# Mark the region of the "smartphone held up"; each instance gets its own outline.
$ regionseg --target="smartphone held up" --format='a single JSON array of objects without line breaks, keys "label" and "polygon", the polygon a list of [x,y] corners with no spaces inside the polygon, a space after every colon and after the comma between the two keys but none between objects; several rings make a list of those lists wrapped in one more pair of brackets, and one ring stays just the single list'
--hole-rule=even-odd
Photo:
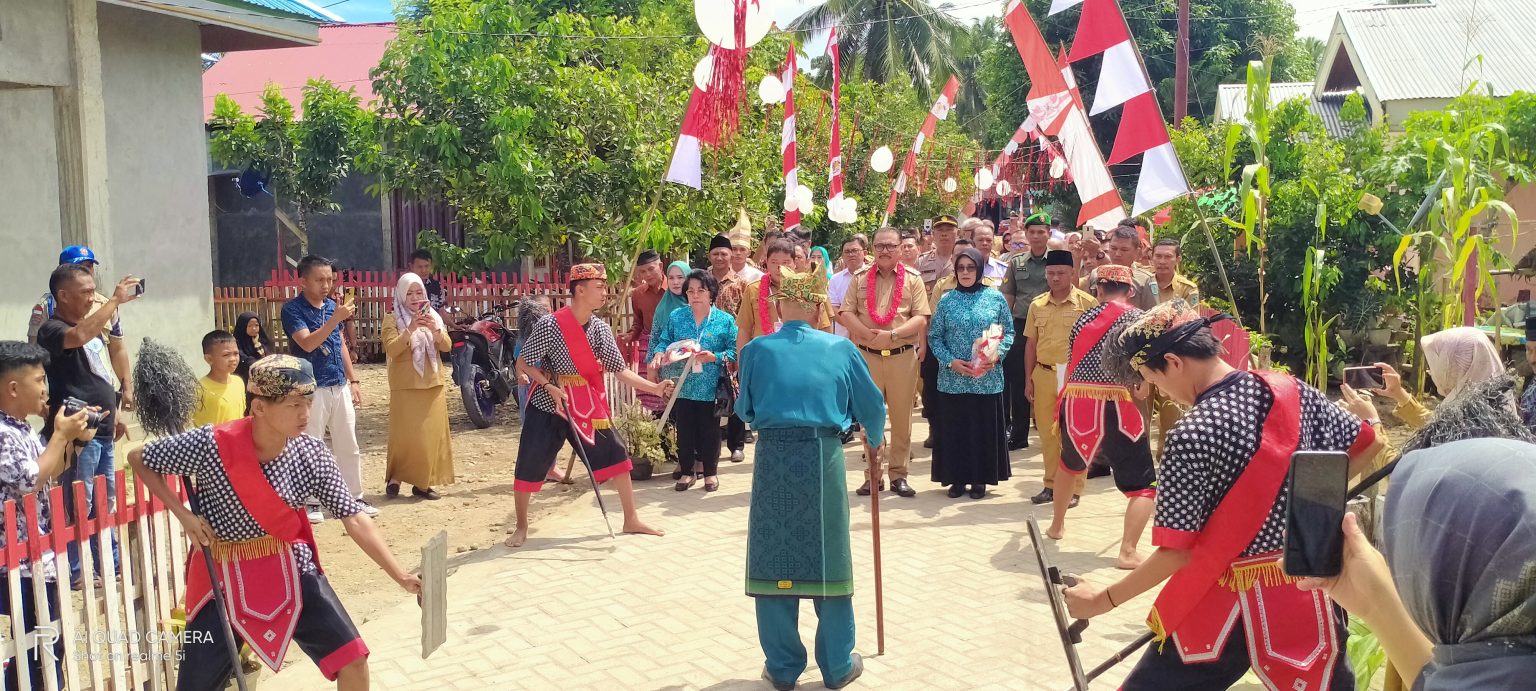
[{"label": "smartphone held up", "polygon": [[1347,453],[1334,451],[1297,451],[1292,457],[1287,483],[1289,494],[1286,512],[1284,557],[1284,568],[1287,576],[1336,577],[1342,569],[1344,537],[1342,527],[1348,493],[1348,475],[1349,457]]},{"label": "smartphone held up", "polygon": [[1343,371],[1344,383],[1351,388],[1357,390],[1380,390],[1385,388],[1385,373],[1381,367],[1374,365],[1370,366],[1346,367]]}]

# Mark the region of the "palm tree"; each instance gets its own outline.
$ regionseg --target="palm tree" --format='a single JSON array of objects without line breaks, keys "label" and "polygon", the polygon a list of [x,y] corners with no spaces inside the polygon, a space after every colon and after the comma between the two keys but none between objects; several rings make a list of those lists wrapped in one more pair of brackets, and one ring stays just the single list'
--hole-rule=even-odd
[{"label": "palm tree", "polygon": [[829,0],[823,4],[807,11],[792,21],[789,28],[802,34],[802,41],[835,25],[839,27],[840,56],[845,75],[855,68],[865,79],[879,83],[886,83],[896,79],[908,79],[923,100],[931,99],[934,76],[952,74],[957,68],[950,41],[957,31],[964,31],[961,23],[943,11],[947,4],[936,8],[924,0]]},{"label": "palm tree", "polygon": [[959,123],[970,124],[970,134],[979,137],[984,130],[985,121],[977,117],[986,110],[986,95],[980,73],[983,62],[983,53],[990,47],[998,43],[1003,27],[1000,19],[996,17],[987,17],[971,25],[962,25],[955,30],[950,40],[955,58],[953,71],[940,71],[932,82],[936,85],[941,84],[952,74],[960,79],[960,90],[956,98],[955,111]]}]

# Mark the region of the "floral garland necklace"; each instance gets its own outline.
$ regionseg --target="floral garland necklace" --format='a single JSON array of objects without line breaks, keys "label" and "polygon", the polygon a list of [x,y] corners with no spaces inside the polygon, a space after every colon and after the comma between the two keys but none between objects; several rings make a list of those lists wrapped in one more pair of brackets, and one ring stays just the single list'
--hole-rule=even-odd
[{"label": "floral garland necklace", "polygon": [[870,319],[878,326],[889,326],[893,321],[903,298],[904,286],[903,273],[906,269],[899,261],[895,266],[894,286],[893,293],[889,309],[882,315],[878,310],[877,292],[878,266],[872,270],[866,283],[866,303]]},{"label": "floral garland necklace", "polygon": [[759,282],[759,286],[757,298],[757,308],[760,328],[763,335],[771,335],[777,331],[770,319],[769,295],[771,287],[771,278],[766,275]]}]

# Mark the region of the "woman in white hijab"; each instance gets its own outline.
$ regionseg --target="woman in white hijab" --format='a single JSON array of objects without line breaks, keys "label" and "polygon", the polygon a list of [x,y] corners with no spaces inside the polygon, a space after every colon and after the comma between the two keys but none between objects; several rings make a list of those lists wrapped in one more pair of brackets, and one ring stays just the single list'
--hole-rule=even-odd
[{"label": "woman in white hijab", "polygon": [[431,307],[422,281],[415,273],[404,273],[395,286],[392,312],[383,319],[383,335],[390,389],[389,426],[386,478],[386,496],[398,497],[401,482],[411,484],[413,496],[430,500],[441,498],[434,488],[454,482],[451,441],[449,433],[443,365],[439,354],[451,349],[451,340],[439,316]]}]

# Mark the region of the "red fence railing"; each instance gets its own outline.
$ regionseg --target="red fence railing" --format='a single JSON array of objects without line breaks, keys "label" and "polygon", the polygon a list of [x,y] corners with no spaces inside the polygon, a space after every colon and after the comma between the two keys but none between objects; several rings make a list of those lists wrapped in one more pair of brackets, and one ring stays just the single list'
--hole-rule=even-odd
[{"label": "red fence railing", "polygon": [[[531,296],[548,296],[555,307],[563,305],[569,296],[565,275],[559,272],[546,280],[525,280],[515,274],[484,272],[465,276],[447,275],[440,277],[446,307],[460,309],[467,315],[477,316]],[[249,311],[258,314],[279,351],[287,351],[287,339],[281,324],[282,305],[302,292],[300,279],[294,271],[273,271],[270,279],[259,287],[215,288],[215,328],[231,329],[240,313]],[[383,318],[392,311],[394,288],[400,272],[345,272],[336,282],[341,291],[355,296],[356,312],[351,324],[353,341],[360,357],[366,360],[378,360],[384,355],[381,341]],[[622,314],[609,320],[621,333],[633,321],[626,306]],[[509,322],[515,317],[509,312],[503,312]]]}]

